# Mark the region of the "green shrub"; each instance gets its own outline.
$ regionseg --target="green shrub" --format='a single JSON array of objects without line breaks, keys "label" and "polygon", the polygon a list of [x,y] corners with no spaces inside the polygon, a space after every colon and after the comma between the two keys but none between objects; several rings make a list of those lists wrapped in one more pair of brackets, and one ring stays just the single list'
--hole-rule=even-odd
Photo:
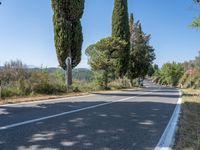
[{"label": "green shrub", "polygon": [[100,90],[102,88],[100,86],[95,83],[97,82],[92,81],[94,82],[90,82],[78,81],[77,80],[73,82],[72,88],[73,92],[87,92]]},{"label": "green shrub", "polygon": [[54,94],[66,92],[66,87],[63,81],[62,83],[59,78],[58,80],[56,77],[57,76],[53,76],[46,72],[33,72],[31,77],[30,80],[32,84],[31,85],[31,91],[35,93],[46,94]]},{"label": "green shrub", "polygon": [[19,61],[11,61],[10,63],[6,63],[4,67],[0,69],[0,78],[2,85],[2,97],[21,96],[37,94],[53,94],[62,93],[66,92],[66,88],[64,79],[64,75],[59,69],[53,74],[48,72],[47,69],[28,69]]},{"label": "green shrub", "polygon": [[[131,88],[132,87],[129,79],[125,77],[121,79],[117,79],[109,83],[109,87],[112,89],[116,89]],[[136,85],[136,82],[132,82],[135,83]]]},{"label": "green shrub", "polygon": [[2,96],[3,98],[7,97],[18,96],[22,96],[23,94],[23,93],[19,88],[12,86],[8,86],[10,87],[6,87],[2,88]]}]

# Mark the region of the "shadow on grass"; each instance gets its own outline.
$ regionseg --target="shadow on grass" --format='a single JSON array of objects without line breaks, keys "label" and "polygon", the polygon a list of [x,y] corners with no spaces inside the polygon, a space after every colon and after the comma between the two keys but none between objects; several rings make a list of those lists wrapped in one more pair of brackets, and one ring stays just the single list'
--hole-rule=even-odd
[{"label": "shadow on grass", "polygon": [[[191,100],[190,102],[188,101],[182,104],[182,111],[180,119],[179,126],[177,133],[175,145],[174,150],[200,150],[200,122],[199,118],[200,114],[200,97],[199,99],[199,103],[196,102]],[[191,97],[191,95],[187,94],[187,96]]]},{"label": "shadow on grass", "polygon": [[189,97],[200,96],[200,93],[191,93],[193,94],[187,93],[183,93],[183,96]]}]

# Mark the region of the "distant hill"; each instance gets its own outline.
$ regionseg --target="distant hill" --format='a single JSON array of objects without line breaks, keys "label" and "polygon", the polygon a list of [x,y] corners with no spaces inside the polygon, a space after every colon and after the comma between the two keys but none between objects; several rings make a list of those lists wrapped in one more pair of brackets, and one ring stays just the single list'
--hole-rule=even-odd
[{"label": "distant hill", "polygon": [[[91,81],[93,78],[93,74],[91,70],[86,68],[76,68],[72,70],[74,71],[72,73],[73,77],[73,80],[87,81]],[[47,71],[51,74],[54,74],[58,69],[63,72],[63,74],[65,73],[63,69],[54,67],[50,67],[48,68],[42,68],[42,70],[46,70]],[[33,66],[27,66],[27,68],[28,70],[37,71],[41,70],[41,68]],[[0,69],[2,69],[5,67],[0,66]]]},{"label": "distant hill", "polygon": [[[91,81],[93,79],[93,75],[92,71],[86,68],[77,68],[73,69],[72,75],[74,80],[87,81]],[[54,73],[58,70],[56,69],[60,69],[63,73],[64,75],[64,70],[60,68],[55,68],[51,67],[53,68],[47,68],[48,72],[50,73]]]},{"label": "distant hill", "polygon": [[73,79],[76,80],[87,81],[91,81],[93,78],[93,74],[91,70],[84,68],[76,68],[78,69],[74,69],[72,75],[73,75]]}]

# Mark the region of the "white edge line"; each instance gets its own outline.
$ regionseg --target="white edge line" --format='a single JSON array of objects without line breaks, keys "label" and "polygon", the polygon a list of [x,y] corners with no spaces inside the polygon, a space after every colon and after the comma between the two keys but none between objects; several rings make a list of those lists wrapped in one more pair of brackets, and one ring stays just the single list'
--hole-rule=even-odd
[{"label": "white edge line", "polygon": [[61,116],[62,116],[70,114],[75,113],[86,110],[95,108],[105,106],[105,105],[109,105],[115,103],[124,101],[137,97],[149,94],[154,92],[156,91],[151,91],[153,92],[149,92],[142,94],[136,95],[138,96],[130,97],[114,101],[104,103],[91,106],[90,106],[83,108],[70,111],[57,114],[44,117],[39,118],[26,121],[18,123],[10,124],[11,125],[2,126],[0,127],[0,131],[5,130],[16,127],[24,125],[33,123],[49,119],[54,118]]},{"label": "white edge line", "polygon": [[182,100],[182,93],[183,92],[179,91],[179,96],[180,96],[178,100],[174,111],[171,118],[166,127],[164,132],[161,137],[157,145],[154,150],[172,150],[172,148],[174,144],[175,140],[175,136],[177,128],[180,115]]}]

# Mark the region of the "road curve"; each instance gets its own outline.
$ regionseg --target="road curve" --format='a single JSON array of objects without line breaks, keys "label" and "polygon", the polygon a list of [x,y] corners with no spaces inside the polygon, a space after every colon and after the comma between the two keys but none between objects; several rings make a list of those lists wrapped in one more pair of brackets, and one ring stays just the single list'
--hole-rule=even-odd
[{"label": "road curve", "polygon": [[145,82],[146,88],[142,90],[125,90],[102,94],[98,94],[98,93],[83,97],[70,98],[53,101],[39,102],[0,106],[0,150],[25,150],[29,149],[34,150],[111,150],[153,150],[161,137],[171,117],[179,97],[179,93],[177,89],[157,86],[149,82]]}]

